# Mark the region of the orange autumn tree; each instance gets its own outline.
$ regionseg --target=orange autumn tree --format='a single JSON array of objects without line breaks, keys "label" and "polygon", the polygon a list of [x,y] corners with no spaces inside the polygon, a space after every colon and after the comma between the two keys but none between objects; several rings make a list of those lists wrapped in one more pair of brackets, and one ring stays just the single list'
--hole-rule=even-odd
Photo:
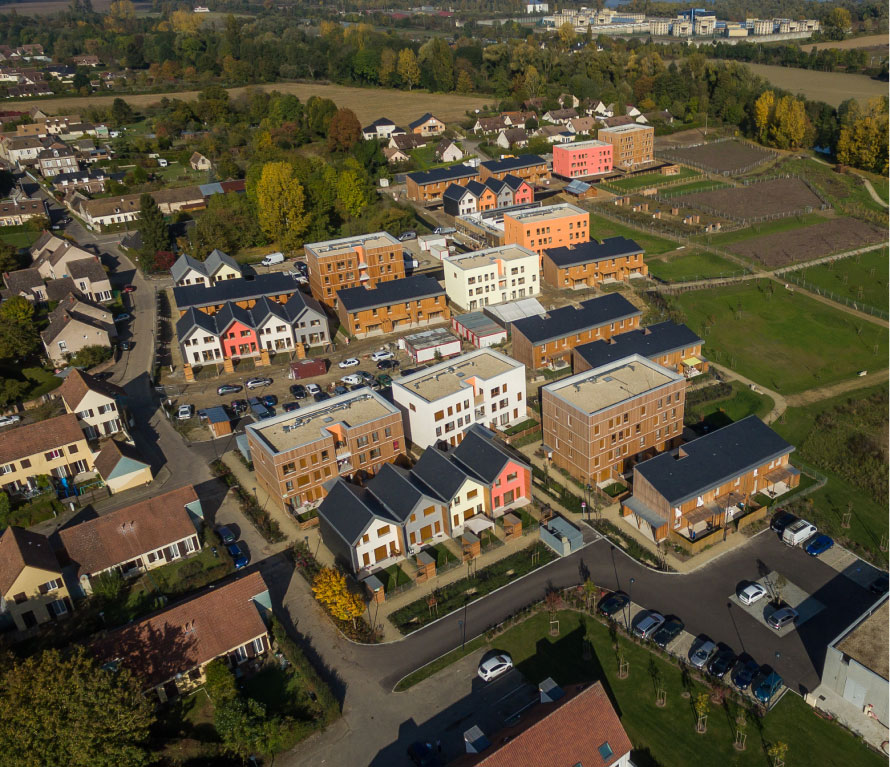
[{"label": "orange autumn tree", "polygon": [[351,620],[355,628],[355,619],[361,616],[365,608],[364,602],[360,595],[352,593],[348,589],[345,575],[332,568],[323,568],[314,579],[312,589],[317,600],[326,607],[335,618],[342,621]]}]

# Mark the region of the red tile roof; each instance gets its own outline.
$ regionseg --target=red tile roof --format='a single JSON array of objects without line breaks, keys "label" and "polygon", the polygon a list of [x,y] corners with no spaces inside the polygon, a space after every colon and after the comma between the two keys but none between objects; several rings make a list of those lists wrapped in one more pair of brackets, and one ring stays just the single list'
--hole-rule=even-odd
[{"label": "red tile roof", "polygon": [[61,568],[56,556],[52,550],[46,536],[15,526],[9,526],[0,536],[0,595],[6,596],[25,567],[30,567],[60,574]]},{"label": "red tile roof", "polygon": [[76,412],[79,405],[89,391],[93,391],[113,399],[125,396],[125,392],[121,387],[106,381],[101,381],[89,374],[73,368],[57,391],[71,411]]},{"label": "red tile roof", "polygon": [[[0,437],[0,465],[41,452],[47,451],[85,440],[83,433],[74,414],[68,414],[27,425],[5,430]],[[87,458],[89,452],[79,451],[71,456],[71,461]]]}]

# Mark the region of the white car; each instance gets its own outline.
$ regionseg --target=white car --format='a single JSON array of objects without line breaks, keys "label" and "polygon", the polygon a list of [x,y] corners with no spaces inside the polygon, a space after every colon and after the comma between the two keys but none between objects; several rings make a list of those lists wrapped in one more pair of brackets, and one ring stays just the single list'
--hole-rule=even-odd
[{"label": "white car", "polygon": [[314,395],[321,391],[320,387],[314,383],[310,383],[306,385],[306,390],[309,396]]},{"label": "white car", "polygon": [[355,358],[348,358],[338,363],[338,367],[342,369],[346,369],[360,365],[360,361]]},{"label": "white car", "polygon": [[194,410],[193,405],[182,405],[178,408],[177,415],[178,420],[190,420],[193,416]]},{"label": "white car", "polygon": [[342,383],[349,385],[359,385],[364,383],[364,377],[358,374],[350,374],[345,376],[340,379]]},{"label": "white car", "polygon": [[14,415],[6,416],[0,417],[0,427],[4,427],[20,422],[21,419],[20,416]]},{"label": "white car", "polygon": [[248,379],[245,383],[246,388],[250,390],[267,386],[273,383],[273,379],[266,377],[257,377],[255,378]]},{"label": "white car", "polygon": [[651,611],[634,627],[633,632],[635,635],[643,639],[650,639],[654,633],[664,624],[665,620],[664,616],[657,612]]},{"label": "white car", "polygon": [[477,674],[483,681],[488,682],[510,671],[513,667],[512,659],[509,654],[503,653],[494,656],[486,660],[479,666]]},{"label": "white car", "polygon": [[751,605],[763,598],[767,593],[767,589],[758,583],[751,583],[737,593],[738,598],[744,605]]},{"label": "white car", "polygon": [[378,361],[393,359],[395,355],[391,352],[386,350],[380,350],[371,354],[371,360],[375,362],[380,362]]}]

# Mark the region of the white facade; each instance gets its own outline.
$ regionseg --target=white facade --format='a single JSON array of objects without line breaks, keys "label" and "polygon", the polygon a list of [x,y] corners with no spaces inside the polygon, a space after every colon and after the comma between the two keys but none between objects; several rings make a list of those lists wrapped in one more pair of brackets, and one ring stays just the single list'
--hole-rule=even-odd
[{"label": "white facade", "polygon": [[[381,519],[375,518],[354,548],[355,560],[354,564],[355,570],[376,565],[386,565],[390,559],[396,560],[404,557],[402,546],[400,525]],[[382,553],[385,553],[385,557],[379,557]],[[385,552],[379,550],[385,547]]]},{"label": "white facade", "polygon": [[77,404],[76,418],[87,439],[92,440],[102,437],[116,434],[124,430],[117,405],[113,398],[95,391],[88,391],[81,402]]},{"label": "white facade", "polygon": [[501,353],[491,349],[481,349],[427,368],[417,373],[394,380],[392,387],[393,400],[403,413],[406,435],[416,446],[424,449],[442,440],[456,446],[462,439],[464,431],[472,424],[477,423],[492,429],[504,428],[526,418],[526,389],[525,366]]},{"label": "white facade", "polygon": [[535,252],[518,245],[507,245],[469,253],[450,256],[443,260],[446,293],[450,301],[467,310],[477,309],[489,305],[538,295],[540,291],[540,259]]},{"label": "white facade", "polygon": [[222,360],[223,358],[220,339],[205,329],[195,326],[184,339],[180,339],[180,343],[184,361],[193,365]]}]

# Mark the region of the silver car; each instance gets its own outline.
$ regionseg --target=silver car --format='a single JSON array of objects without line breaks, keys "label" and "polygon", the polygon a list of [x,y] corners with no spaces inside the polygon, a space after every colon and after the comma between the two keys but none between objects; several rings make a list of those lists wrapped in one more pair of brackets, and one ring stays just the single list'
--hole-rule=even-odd
[{"label": "silver car", "polygon": [[634,626],[633,633],[637,636],[643,639],[650,639],[655,632],[664,624],[665,620],[664,616],[657,612],[651,611]]},{"label": "silver car", "polygon": [[795,623],[798,618],[797,611],[789,607],[783,607],[772,613],[767,619],[768,624],[775,630],[778,631],[790,624]]},{"label": "silver car", "polygon": [[698,646],[692,645],[696,649],[691,649],[689,655],[689,659],[693,666],[700,669],[704,668],[708,662],[715,653],[717,649],[716,645],[713,641],[706,639],[698,644]]}]

